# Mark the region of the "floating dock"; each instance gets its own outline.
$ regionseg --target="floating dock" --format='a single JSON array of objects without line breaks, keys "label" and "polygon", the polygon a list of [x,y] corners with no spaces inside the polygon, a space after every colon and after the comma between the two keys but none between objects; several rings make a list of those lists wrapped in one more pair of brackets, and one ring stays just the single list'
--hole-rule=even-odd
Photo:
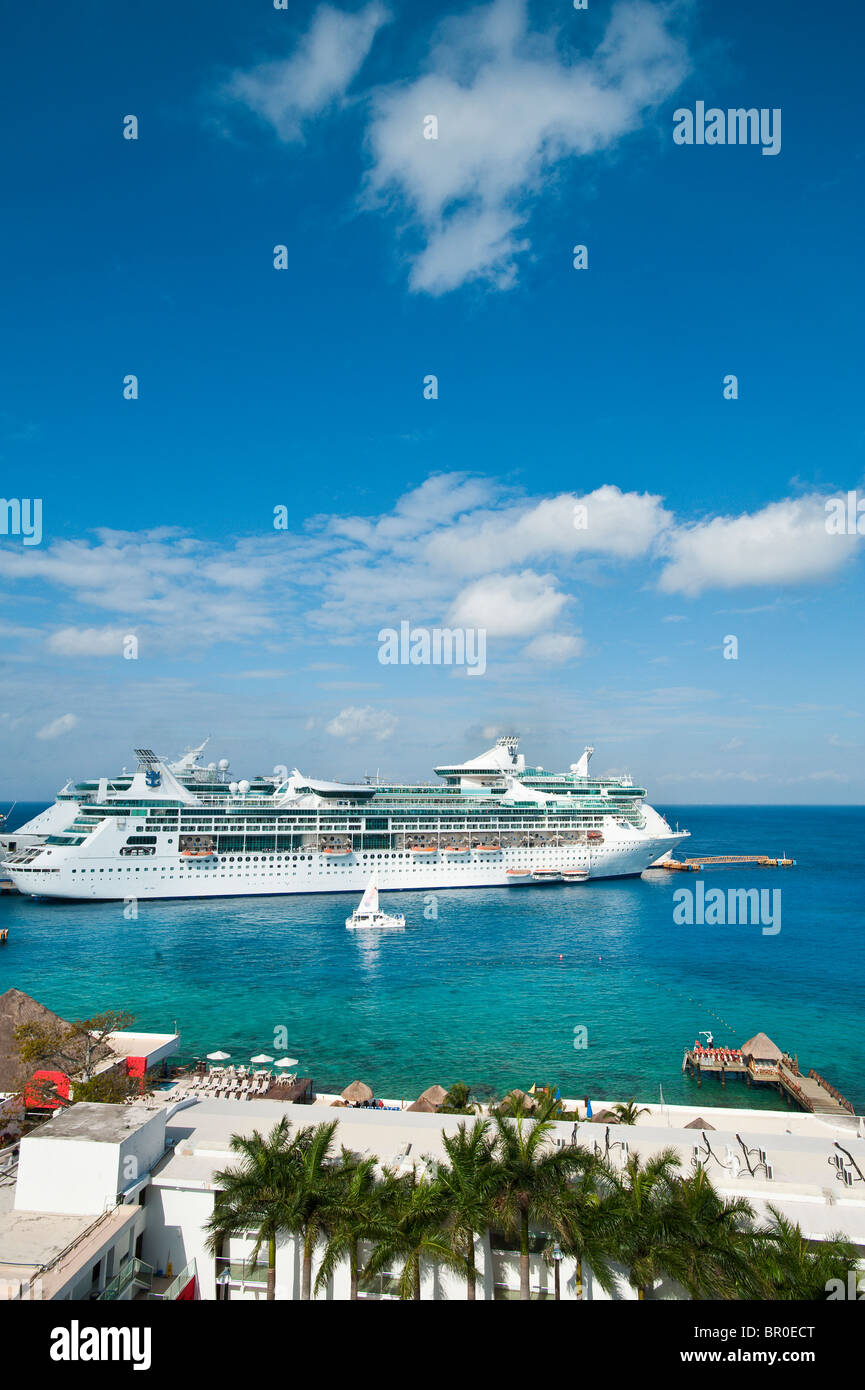
[{"label": "floating dock", "polygon": [[802,1109],[811,1113],[836,1116],[855,1113],[853,1106],[840,1092],[812,1068],[806,1076],[801,1073],[797,1057],[783,1052],[763,1033],[759,1033],[739,1048],[696,1044],[685,1050],[681,1070],[695,1078],[699,1087],[704,1074],[718,1076],[724,1087],[728,1076],[746,1080],[748,1087],[755,1083],[773,1085]]}]

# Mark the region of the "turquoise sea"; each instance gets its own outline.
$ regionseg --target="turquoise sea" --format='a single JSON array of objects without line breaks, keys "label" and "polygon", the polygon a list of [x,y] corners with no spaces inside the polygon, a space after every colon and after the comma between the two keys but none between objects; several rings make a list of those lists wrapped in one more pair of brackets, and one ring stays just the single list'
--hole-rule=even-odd
[{"label": "turquoise sea", "polygon": [[[514,1085],[556,1083],[566,1095],[657,1100],[659,1084],[670,1103],[779,1106],[778,1095],[706,1079],[701,1090],[680,1072],[683,1048],[709,1027],[719,1042],[741,1043],[760,1029],[825,1076],[861,1110],[865,1108],[865,937],[863,931],[865,808],[711,807],[664,807],[668,818],[692,829],[687,853],[785,853],[799,861],[794,869],[740,867],[686,875],[516,888],[393,895],[409,924],[404,932],[366,936],[343,928],[354,899],[343,895],[139,903],[137,921],[125,920],[122,903],[78,904],[4,896],[0,901],[0,926],[10,928],[9,944],[0,948],[0,992],[14,984],[66,1018],[114,1007],[130,1009],[143,1030],[181,1029],[185,1057],[223,1047],[239,1063],[259,1051],[288,1051],[321,1090],[340,1089],[359,1076],[380,1095],[400,1097],[459,1079],[503,1092]],[[673,919],[673,893],[701,879],[709,887],[781,889],[781,931],[765,936],[759,926],[677,926]],[[18,805],[9,822],[14,828],[39,808]],[[587,1029],[587,1046],[575,1049],[575,1027]]]}]

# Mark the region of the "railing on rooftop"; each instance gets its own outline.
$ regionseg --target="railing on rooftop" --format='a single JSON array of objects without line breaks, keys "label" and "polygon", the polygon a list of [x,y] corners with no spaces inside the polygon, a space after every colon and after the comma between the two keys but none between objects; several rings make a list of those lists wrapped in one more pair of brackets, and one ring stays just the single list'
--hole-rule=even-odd
[{"label": "railing on rooftop", "polygon": [[268,1276],[268,1263],[259,1261],[255,1262],[232,1259],[225,1257],[216,1257],[217,1276],[227,1270],[233,1282],[249,1283],[266,1285]]},{"label": "railing on rooftop", "polygon": [[166,1301],[177,1301],[181,1293],[191,1281],[197,1278],[197,1267],[194,1257],[173,1280],[162,1293],[152,1293],[152,1297]]},{"label": "railing on rooftop", "polygon": [[118,1273],[105,1287],[99,1295],[99,1301],[111,1301],[118,1300],[134,1283],[146,1290],[151,1289],[154,1271],[152,1266],[136,1258],[132,1258],[126,1261]]}]

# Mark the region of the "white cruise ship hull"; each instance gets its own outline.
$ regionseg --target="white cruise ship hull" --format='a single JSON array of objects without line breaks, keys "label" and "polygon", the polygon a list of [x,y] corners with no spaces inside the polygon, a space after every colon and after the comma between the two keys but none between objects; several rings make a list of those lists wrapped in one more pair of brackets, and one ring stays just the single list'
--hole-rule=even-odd
[{"label": "white cruise ship hull", "polygon": [[249,857],[249,863],[225,856],[183,863],[176,854],[124,861],[112,853],[102,858],[95,843],[90,853],[79,852],[72,860],[62,848],[40,858],[38,867],[8,867],[9,876],[20,892],[46,897],[88,900],[131,900],[323,893],[362,893],[375,870],[381,891],[418,891],[509,886],[508,869],[561,871],[568,868],[588,870],[590,879],[638,875],[683,838],[685,833],[671,832],[664,837],[636,836],[605,840],[604,844],[515,848],[451,858],[442,852],[419,861],[409,853],[369,851],[335,862],[319,852],[293,855]]}]

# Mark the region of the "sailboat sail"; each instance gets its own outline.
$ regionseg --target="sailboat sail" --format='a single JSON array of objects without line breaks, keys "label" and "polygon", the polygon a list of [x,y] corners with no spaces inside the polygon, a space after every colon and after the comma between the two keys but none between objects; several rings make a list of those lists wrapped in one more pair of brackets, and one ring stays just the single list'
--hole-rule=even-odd
[{"label": "sailboat sail", "polygon": [[369,915],[378,912],[379,908],[378,889],[375,875],[374,874],[365,890],[357,911],[358,915]]}]

